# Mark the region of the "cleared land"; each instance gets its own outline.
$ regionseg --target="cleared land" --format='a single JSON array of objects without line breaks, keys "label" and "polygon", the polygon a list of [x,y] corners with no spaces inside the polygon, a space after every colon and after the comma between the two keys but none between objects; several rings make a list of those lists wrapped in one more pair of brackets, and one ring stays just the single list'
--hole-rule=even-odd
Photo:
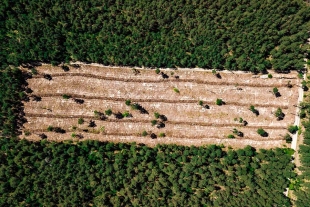
[{"label": "cleared land", "polygon": [[[155,73],[155,70],[139,69],[135,71],[129,68],[113,68],[82,65],[77,68],[69,66],[69,71],[64,72],[61,67],[55,67],[48,65],[36,67],[38,74],[27,80],[32,91],[29,95],[31,100],[24,103],[27,122],[24,126],[24,131],[32,134],[25,136],[25,132],[22,136],[31,139],[40,139],[38,134],[45,133],[50,140],[78,139],[72,137],[72,133],[78,134],[84,138],[118,142],[122,141],[144,143],[151,146],[160,143],[171,143],[189,145],[218,144],[222,143],[236,147],[251,145],[258,148],[282,147],[285,143],[283,137],[287,132],[287,126],[293,124],[298,96],[298,88],[299,80],[295,71],[289,74],[272,74],[274,78],[262,78],[258,75],[243,73],[220,72],[221,79],[216,77],[209,71],[171,70],[161,70],[167,77]],[[119,119],[112,115],[107,117],[103,120],[95,116],[94,111],[103,112],[109,109],[114,113],[127,111],[133,116]],[[155,119],[154,112],[167,116],[163,129],[151,125],[151,120]],[[140,104],[148,113],[142,113],[138,110],[134,110],[125,104],[126,100]],[[243,138],[236,135],[234,140],[226,138],[234,128],[244,133]],[[60,127],[67,132],[63,134],[47,131],[47,126]],[[277,108],[281,108],[285,115],[283,120],[278,121],[274,114]],[[262,128],[268,133],[268,137],[262,137],[256,133],[258,128]],[[259,113],[258,117],[249,110],[250,105],[255,106]],[[215,104],[216,99],[222,99],[225,103],[222,107]],[[272,92],[274,87],[278,88],[280,96],[276,97]],[[53,80],[48,80],[43,77],[44,74],[50,74]],[[74,98],[82,99],[85,103],[79,104],[75,102]],[[95,121],[95,127],[88,127],[90,120]],[[34,101],[32,96],[42,97],[40,101]],[[247,122],[246,126],[239,122],[240,117]],[[151,133],[157,134],[157,139],[150,139]],[[79,117],[85,120],[84,124],[78,124]],[[70,95],[71,99],[64,99],[62,94]],[[159,133],[165,133],[166,137],[159,137]],[[203,106],[198,104],[199,99],[203,101]],[[147,132],[148,136],[142,136],[143,131]],[[289,80],[293,87],[287,87]],[[174,88],[178,89],[179,93],[175,92]]]}]

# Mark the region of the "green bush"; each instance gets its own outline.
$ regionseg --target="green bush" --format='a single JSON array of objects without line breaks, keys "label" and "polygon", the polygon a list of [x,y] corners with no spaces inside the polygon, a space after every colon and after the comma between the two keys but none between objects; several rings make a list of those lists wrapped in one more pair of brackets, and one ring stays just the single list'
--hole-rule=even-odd
[{"label": "green bush", "polygon": [[174,92],[179,93],[180,93],[179,89],[175,88],[173,88]]},{"label": "green bush", "polygon": [[288,130],[291,134],[295,134],[298,130],[299,129],[298,126],[294,125],[290,125],[288,128]]},{"label": "green bush", "polygon": [[165,137],[166,136],[165,133],[159,133],[159,137]]},{"label": "green bush", "polygon": [[128,107],[129,106],[131,105],[131,100],[126,100],[125,103]]},{"label": "green bush", "polygon": [[77,134],[73,133],[72,132],[71,137],[75,138],[77,136],[75,135]]},{"label": "green bush", "polygon": [[142,132],[142,136],[147,136],[148,134],[145,130]]},{"label": "green bush", "polygon": [[230,133],[227,137],[231,139],[235,138],[235,136],[231,134]]},{"label": "green bush", "polygon": [[216,101],[216,105],[220,106],[224,104],[223,103],[222,99],[217,99]]},{"label": "green bush", "polygon": [[80,124],[80,125],[84,123],[84,119],[83,118],[79,118],[78,120],[78,124]]},{"label": "green bush", "polygon": [[272,74],[268,74],[268,78],[272,79],[271,78],[273,77]]},{"label": "green bush", "polygon": [[160,73],[160,69],[156,68],[155,73],[158,74]]},{"label": "green bush", "polygon": [[63,99],[70,99],[72,97],[66,94],[64,94],[62,95]]},{"label": "green bush", "polygon": [[111,113],[113,113],[111,109],[107,109],[105,112],[106,115],[109,116],[113,114]]},{"label": "green bush", "polygon": [[157,120],[160,116],[161,115],[157,112],[155,112],[154,115]]},{"label": "green bush", "polygon": [[203,106],[203,101],[201,100],[199,100],[198,104],[201,106]]},{"label": "green bush", "polygon": [[287,143],[291,143],[292,141],[292,137],[287,133],[284,137],[284,139],[286,142]]},{"label": "green bush", "polygon": [[123,117],[130,117],[132,115],[127,111],[126,111],[123,113]]},{"label": "green bush", "polygon": [[48,126],[47,131],[51,132],[52,131],[54,130],[54,127],[50,126]]},{"label": "green bush", "polygon": [[257,130],[257,132],[260,136],[264,137],[268,136],[268,134],[264,129],[260,128]]},{"label": "green bush", "polygon": [[152,126],[155,126],[157,124],[157,120],[152,120],[151,122]]}]

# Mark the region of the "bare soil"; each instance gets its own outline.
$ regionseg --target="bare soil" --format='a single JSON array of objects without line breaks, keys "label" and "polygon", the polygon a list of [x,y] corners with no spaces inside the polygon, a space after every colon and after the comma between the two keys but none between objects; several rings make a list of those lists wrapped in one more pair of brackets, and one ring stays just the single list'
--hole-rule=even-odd
[{"label": "bare soil", "polygon": [[[36,95],[43,98],[37,102],[30,97],[30,101],[24,103],[27,122],[24,126],[24,131],[30,131],[31,135],[20,137],[35,140],[39,139],[38,134],[43,132],[47,135],[49,140],[57,140],[78,139],[71,137],[72,133],[80,133],[84,138],[118,142],[124,141],[142,143],[153,146],[159,143],[172,143],[186,145],[223,144],[238,148],[250,145],[259,148],[283,147],[286,143],[281,139],[287,132],[286,127],[294,123],[295,104],[298,98],[298,89],[296,85],[300,82],[295,72],[288,74],[273,74],[273,78],[269,79],[248,73],[224,73],[220,72],[221,78],[217,78],[209,71],[171,70],[161,70],[170,77],[165,79],[160,75],[156,74],[154,70],[139,69],[136,76],[131,68],[111,68],[82,65],[78,68],[69,67],[69,72],[64,72],[61,68],[48,65],[44,65],[36,68],[39,73],[28,80],[29,86],[34,92],[28,96]],[[107,116],[105,120],[101,120],[93,114],[95,110],[103,113],[110,108],[114,113],[127,111],[133,115],[129,118],[117,119],[113,115]],[[151,120],[155,119],[154,111],[166,116],[165,126],[159,129],[151,125]],[[143,114],[125,105],[125,100],[129,99],[141,105],[149,114]],[[47,131],[48,126],[60,127],[66,130],[65,135]],[[235,139],[226,138],[235,128],[244,133],[243,138],[235,135]],[[277,108],[281,108],[285,115],[284,120],[278,121],[274,114]],[[149,134],[154,133],[158,135],[165,132],[166,137],[158,137],[152,140],[149,135],[145,137],[141,135],[144,130]],[[268,137],[262,137],[255,131],[260,127],[268,131]],[[248,109],[252,104],[259,112],[258,117]],[[281,96],[277,97],[271,92],[274,87],[278,88]],[[90,120],[94,120],[97,126],[93,128],[87,126]],[[216,99],[221,99],[226,103],[221,106],[215,104]],[[52,75],[52,80],[43,79],[43,73]],[[72,99],[77,98],[84,100],[84,104],[78,104]],[[78,118],[84,118],[85,122],[82,126],[77,123]],[[203,100],[203,106],[207,105],[208,109],[197,104],[199,100]],[[63,94],[71,95],[71,99],[63,99]],[[248,122],[246,126],[239,122],[240,118]],[[286,85],[289,80],[293,87],[289,89]],[[76,126],[78,128],[73,131],[72,126]],[[174,88],[178,89],[179,93],[175,92]],[[88,129],[88,133],[82,130]]]}]

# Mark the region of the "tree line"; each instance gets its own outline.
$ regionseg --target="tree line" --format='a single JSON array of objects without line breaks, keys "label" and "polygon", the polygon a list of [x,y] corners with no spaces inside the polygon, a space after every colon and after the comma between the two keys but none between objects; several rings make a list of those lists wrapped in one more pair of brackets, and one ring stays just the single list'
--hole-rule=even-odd
[{"label": "tree line", "polygon": [[14,1],[4,0],[0,7],[0,39],[4,49],[0,51],[0,60],[4,60],[17,65],[23,62],[39,61],[50,62],[54,64],[65,61],[75,60],[100,63],[107,65],[118,65],[160,67],[194,67],[236,70],[245,70],[255,72],[264,71],[269,68],[273,68],[278,71],[299,70],[303,69],[310,18],[310,10],[302,0],[286,1],[273,0],[267,1],[245,0],[231,1],[217,0],[169,1],[157,0],[133,2],[121,0],[108,0],[103,2],[98,0],[80,1],[66,1],[32,0],[26,1],[18,0]]},{"label": "tree line", "polygon": [[157,145],[154,149],[141,144],[130,143],[132,144],[102,142],[91,140],[74,143],[60,143],[44,141],[38,142],[33,142],[25,140],[9,139],[1,138],[0,143],[0,184],[0,206],[88,206],[92,205],[97,206],[264,206],[291,206],[290,200],[283,193],[290,182],[289,179],[294,179],[297,175],[291,170],[295,167],[291,161],[291,157],[285,149],[263,150],[257,151],[249,146],[243,149],[233,150],[225,150],[220,146],[213,145],[197,147],[191,147],[172,145]]}]

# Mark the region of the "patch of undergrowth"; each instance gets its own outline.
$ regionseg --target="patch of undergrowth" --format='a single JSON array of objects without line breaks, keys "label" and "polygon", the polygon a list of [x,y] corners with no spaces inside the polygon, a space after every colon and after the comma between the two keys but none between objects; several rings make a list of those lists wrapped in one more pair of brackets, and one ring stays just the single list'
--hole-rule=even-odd
[{"label": "patch of undergrowth", "polygon": [[74,143],[59,143],[43,141],[39,142],[31,142],[26,140],[0,139],[0,151],[1,161],[0,182],[1,206],[18,206],[22,203],[29,206],[87,206],[91,205],[100,206],[150,206],[167,206],[168,203],[177,206],[236,206],[240,203],[244,206],[291,206],[290,200],[283,193],[290,183],[289,178],[295,178],[291,156],[285,153],[283,149],[257,151],[249,146],[243,149],[224,151],[222,147],[213,145],[198,147],[190,147],[171,145],[159,145],[153,148],[143,145],[102,142],[91,140]]}]

